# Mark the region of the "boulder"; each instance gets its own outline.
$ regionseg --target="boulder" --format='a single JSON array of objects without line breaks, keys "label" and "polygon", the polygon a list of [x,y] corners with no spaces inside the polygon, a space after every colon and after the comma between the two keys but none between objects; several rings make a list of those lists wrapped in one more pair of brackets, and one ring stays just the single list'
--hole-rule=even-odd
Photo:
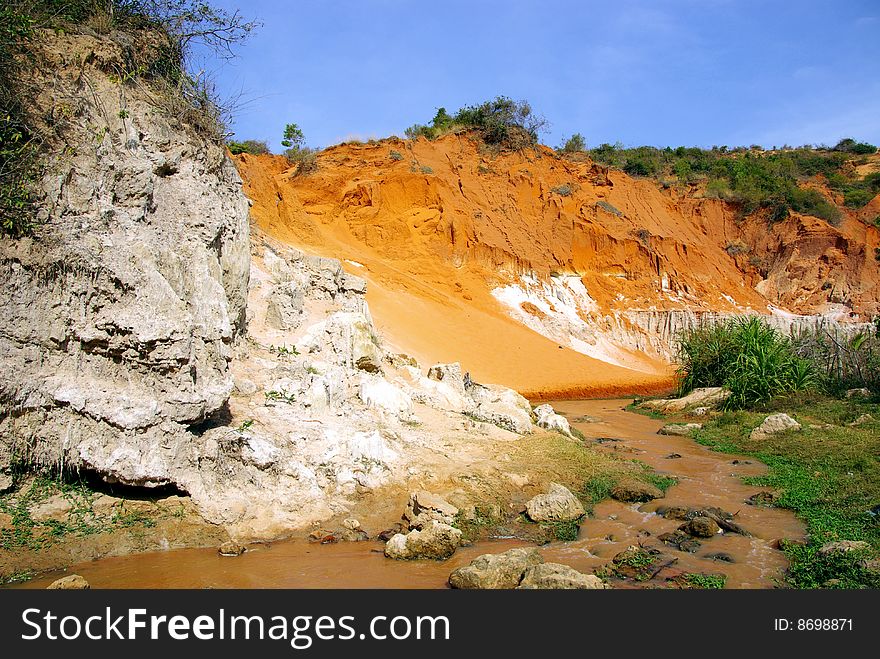
[{"label": "boulder", "polygon": [[58,494],[49,497],[41,503],[33,507],[30,512],[31,518],[36,522],[59,521],[65,521],[74,509],[74,504],[62,494]]},{"label": "boulder", "polygon": [[696,516],[680,527],[681,530],[694,537],[706,538],[710,538],[720,532],[720,527],[715,520],[710,517],[704,516]]},{"label": "boulder", "polygon": [[658,540],[676,548],[683,552],[694,553],[699,550],[701,546],[700,542],[696,540],[680,528],[680,529],[673,532],[664,533],[657,536]]},{"label": "boulder", "polygon": [[73,574],[61,578],[52,582],[46,589],[72,590],[83,590],[90,589],[90,585],[81,575]]},{"label": "boulder", "polygon": [[648,400],[641,403],[641,406],[662,411],[671,412],[683,411],[692,407],[714,407],[728,399],[731,392],[720,387],[695,388],[691,393],[681,398]]},{"label": "boulder", "polygon": [[466,566],[458,568],[450,574],[449,583],[453,588],[464,589],[512,589],[518,586],[526,569],[544,562],[543,558],[536,548],[515,548],[499,554],[487,554],[479,556]]},{"label": "boulder", "polygon": [[527,502],[526,511],[529,518],[536,522],[549,522],[570,521],[578,519],[584,515],[585,511],[582,504],[573,493],[565,487],[557,483],[551,483],[546,494],[537,495]]},{"label": "boulder", "polygon": [[517,589],[607,589],[611,587],[595,575],[584,574],[568,566],[555,563],[542,563],[526,569]]},{"label": "boulder", "polygon": [[563,416],[555,412],[552,406],[548,404],[544,404],[534,408],[534,412],[537,418],[536,425],[542,428],[559,432],[570,437],[572,436],[570,425],[567,419]]},{"label": "boulder", "polygon": [[338,542],[338,538],[334,532],[326,529],[316,529],[308,534],[309,542],[317,542],[321,544],[330,544]]},{"label": "boulder", "polygon": [[12,476],[8,474],[0,472],[0,494],[7,493],[13,489],[14,483]]},{"label": "boulder", "polygon": [[460,544],[462,531],[446,524],[433,520],[421,530],[413,530],[406,534],[398,534],[392,537],[386,544],[384,552],[387,557],[401,560],[424,559],[444,560],[452,556]]},{"label": "boulder", "polygon": [[218,549],[219,555],[226,557],[236,557],[241,555],[247,551],[246,547],[243,545],[233,541],[229,541],[222,544]]},{"label": "boulder", "polygon": [[686,521],[686,520],[690,519],[693,509],[688,508],[681,506],[660,506],[655,511],[656,514],[667,519]]},{"label": "boulder", "polygon": [[504,387],[492,385],[473,386],[469,392],[476,406],[469,414],[476,420],[490,423],[508,431],[520,434],[528,434],[532,432],[532,411],[529,402],[522,396],[511,389]]},{"label": "boulder", "polygon": [[701,557],[703,558],[717,562],[736,563],[735,559],[729,554],[725,552],[712,552]]},{"label": "boulder", "polygon": [[411,493],[404,513],[403,518],[409,529],[421,529],[430,522],[435,520],[450,526],[458,515],[459,509],[438,495],[422,490]]},{"label": "boulder", "polygon": [[755,440],[762,440],[767,438],[774,434],[787,430],[798,430],[802,426],[790,416],[784,413],[777,413],[766,417],[762,423],[751,432],[750,439]]},{"label": "boulder", "polygon": [[611,497],[616,500],[629,503],[638,502],[645,502],[665,496],[660,489],[650,484],[635,480],[624,480],[615,486],[611,491]]},{"label": "boulder", "polygon": [[352,518],[348,518],[343,521],[343,526],[347,529],[352,530],[356,530],[361,528],[361,523],[356,519]]},{"label": "boulder", "polygon": [[702,429],[702,424],[698,423],[674,423],[663,426],[658,432],[657,434],[675,436],[689,436],[694,431]]},{"label": "boulder", "polygon": [[854,388],[846,391],[845,397],[848,399],[861,398],[870,398],[871,394],[870,390],[866,388]]},{"label": "boulder", "polygon": [[353,529],[348,529],[346,528],[339,533],[338,537],[341,541],[348,542],[360,542],[370,540],[369,534],[361,528]]},{"label": "boulder", "polygon": [[861,552],[871,550],[871,546],[868,542],[862,541],[843,540],[826,543],[818,550],[819,554],[826,557],[837,554],[844,554],[852,552]]},{"label": "boulder", "polygon": [[755,506],[772,506],[778,498],[778,495],[769,491],[762,491],[750,496],[746,501],[747,504]]}]

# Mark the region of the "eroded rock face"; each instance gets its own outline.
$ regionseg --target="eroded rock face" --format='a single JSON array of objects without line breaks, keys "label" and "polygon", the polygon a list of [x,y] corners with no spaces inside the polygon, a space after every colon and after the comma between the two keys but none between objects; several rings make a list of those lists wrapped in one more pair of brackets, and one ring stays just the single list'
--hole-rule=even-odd
[{"label": "eroded rock face", "polygon": [[462,589],[512,589],[518,586],[524,573],[529,567],[543,563],[544,559],[536,548],[515,548],[499,554],[487,554],[479,556],[468,565],[455,570],[450,574],[449,583],[453,588]]},{"label": "eroded rock face", "polygon": [[585,512],[583,506],[578,498],[565,487],[557,483],[551,483],[546,494],[537,495],[527,502],[526,511],[529,518],[536,522],[549,522],[570,521],[581,518]]},{"label": "eroded rock face", "polygon": [[798,430],[802,426],[790,416],[784,413],[778,413],[766,417],[762,423],[751,432],[750,439],[755,440],[760,440],[765,439],[774,434],[787,430]]},{"label": "eroded rock face", "polygon": [[[151,95],[134,87],[125,91],[125,117],[121,118],[119,85],[102,72],[137,50],[141,58],[160,51],[153,41],[139,43],[124,35],[98,37],[43,34],[35,41],[34,106],[45,108],[65,100],[76,118],[57,127],[65,144],[92,146],[61,151],[43,181],[40,225],[33,238],[0,241],[0,306],[5,322],[0,338],[0,406],[21,411],[0,421],[0,467],[26,438],[34,461],[83,467],[125,483],[150,486],[175,482],[174,469],[185,461],[193,429],[220,413],[233,387],[229,366],[232,344],[244,328],[250,261],[248,210],[238,173],[220,145],[173,124],[155,108]],[[90,93],[81,92],[82,75],[89,77]],[[107,128],[96,142],[94,125]]]},{"label": "eroded rock face", "polygon": [[476,403],[475,409],[470,413],[475,419],[491,423],[509,431],[520,434],[527,434],[532,432],[531,406],[525,398],[513,390],[505,387],[490,385],[477,385],[471,391],[471,397]]}]

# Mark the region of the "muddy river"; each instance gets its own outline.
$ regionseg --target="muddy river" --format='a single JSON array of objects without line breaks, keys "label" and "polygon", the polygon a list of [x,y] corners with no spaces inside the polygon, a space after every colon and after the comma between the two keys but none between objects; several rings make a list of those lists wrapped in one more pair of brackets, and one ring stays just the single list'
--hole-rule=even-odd
[{"label": "muddy river", "polygon": [[[746,505],[745,500],[762,489],[742,484],[742,477],[762,474],[767,467],[749,458],[712,452],[687,438],[657,435],[663,422],[625,411],[626,400],[553,401],[554,408],[568,417],[596,449],[643,461],[661,473],[676,477],[679,483],[669,489],[665,498],[648,504],[625,504],[609,500],[596,505],[593,516],[584,520],[577,541],[552,543],[541,548],[545,560],[566,564],[588,573],[634,543],[661,548],[669,556],[675,558],[675,570],[727,574],[727,588],[773,588],[786,564],[784,554],[771,546],[779,538],[803,538],[804,527],[789,511]],[[384,559],[381,543],[369,542],[316,545],[300,539],[253,546],[245,555],[235,558],[221,558],[214,549],[190,549],[107,558],[73,566],[65,572],[80,574],[95,588],[444,588],[450,571],[485,553],[495,553],[527,543],[514,540],[489,541],[461,549],[446,562],[420,561],[406,562]],[[751,533],[751,537],[726,532],[703,541],[699,550],[692,554],[663,546],[655,536],[675,530],[682,522],[663,518],[652,512],[659,506],[717,507],[735,514],[736,523]],[[52,573],[16,587],[43,588],[64,573]],[[728,555],[732,563],[709,558],[720,553]],[[575,422],[582,417],[590,417],[593,422]]]}]

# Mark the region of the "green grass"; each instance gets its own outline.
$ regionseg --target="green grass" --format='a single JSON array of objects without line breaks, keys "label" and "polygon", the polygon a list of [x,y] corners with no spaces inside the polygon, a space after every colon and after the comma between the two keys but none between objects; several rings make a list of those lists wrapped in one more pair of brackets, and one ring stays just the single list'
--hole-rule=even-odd
[{"label": "green grass", "polygon": [[[749,484],[777,489],[781,495],[774,505],[792,510],[806,523],[809,537],[807,544],[787,543],[784,549],[792,565],[786,578],[789,585],[801,588],[821,587],[830,580],[838,587],[880,587],[880,576],[868,572],[860,562],[864,557],[856,556],[822,557],[817,551],[824,543],[841,540],[863,540],[871,544],[875,551],[880,551],[880,523],[869,511],[880,503],[880,422],[873,421],[852,428],[845,425],[865,412],[880,420],[880,405],[867,402],[838,400],[814,394],[803,394],[787,399],[777,399],[755,411],[727,412],[695,434],[696,441],[718,451],[750,455],[767,465],[770,471],[764,476],[746,479]],[[768,413],[784,411],[794,416],[803,426],[802,430],[784,432],[759,441],[750,440],[749,433]],[[828,428],[809,428],[810,424],[833,424]]]},{"label": "green grass", "polygon": [[561,521],[541,524],[541,527],[545,529],[555,540],[562,541],[573,541],[578,538],[579,530],[579,520],[571,520],[569,521]]},{"label": "green grass", "polygon": [[611,491],[620,479],[614,475],[606,474],[601,474],[587,480],[578,494],[580,498],[585,505],[587,512],[591,513],[594,505],[606,499],[610,498]]},{"label": "green grass", "polygon": [[[156,524],[154,516],[140,511],[126,511],[124,502],[110,514],[99,514],[94,510],[93,503],[98,494],[82,480],[67,480],[50,473],[36,473],[31,481],[17,491],[0,496],[0,511],[11,516],[12,527],[0,529],[0,550],[8,551],[45,549],[68,537],[85,537],[119,528],[152,527]],[[51,497],[59,494],[70,503],[70,509],[63,519],[38,521],[33,518],[32,511]]]},{"label": "green grass", "polygon": [[695,589],[724,589],[727,579],[726,575],[717,575],[693,573],[689,573],[684,576],[686,582]]}]

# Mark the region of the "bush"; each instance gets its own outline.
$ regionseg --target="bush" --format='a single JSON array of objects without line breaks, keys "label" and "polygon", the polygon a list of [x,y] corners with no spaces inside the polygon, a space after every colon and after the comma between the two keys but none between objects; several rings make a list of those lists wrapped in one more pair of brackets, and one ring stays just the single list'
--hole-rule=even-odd
[{"label": "bush", "polygon": [[579,133],[575,133],[562,144],[557,150],[559,153],[577,153],[586,151],[586,142],[584,137]]},{"label": "bush", "polygon": [[527,101],[514,101],[501,95],[495,99],[475,106],[467,106],[459,109],[454,116],[448,114],[444,107],[439,108],[430,126],[415,124],[404,131],[408,139],[416,139],[420,137],[431,139],[460,128],[479,131],[486,143],[516,149],[534,145],[537,141],[539,132],[544,129],[547,123],[545,119],[535,114]]},{"label": "bush", "polygon": [[231,154],[236,155],[244,153],[254,155],[265,155],[270,153],[270,149],[265,141],[247,140],[241,142],[231,141],[226,144]]},{"label": "bush", "polygon": [[285,155],[290,163],[297,166],[295,175],[301,175],[311,173],[318,170],[317,154],[317,150],[305,146],[301,147],[293,147],[286,150]]},{"label": "bush", "polygon": [[562,196],[566,197],[571,195],[573,191],[571,184],[564,184],[562,185],[551,188],[551,192],[558,194]]},{"label": "bush", "polygon": [[725,404],[728,409],[748,407],[765,402],[778,395],[809,388],[817,384],[813,365],[796,353],[789,339],[757,317],[731,319],[723,322],[685,330],[678,337],[680,395],[687,394],[695,388],[724,386],[732,392]]},{"label": "bush", "polygon": [[875,153],[878,150],[876,146],[863,142],[857,142],[851,138],[844,138],[837,143],[833,149],[835,151],[860,155],[866,155]]}]

